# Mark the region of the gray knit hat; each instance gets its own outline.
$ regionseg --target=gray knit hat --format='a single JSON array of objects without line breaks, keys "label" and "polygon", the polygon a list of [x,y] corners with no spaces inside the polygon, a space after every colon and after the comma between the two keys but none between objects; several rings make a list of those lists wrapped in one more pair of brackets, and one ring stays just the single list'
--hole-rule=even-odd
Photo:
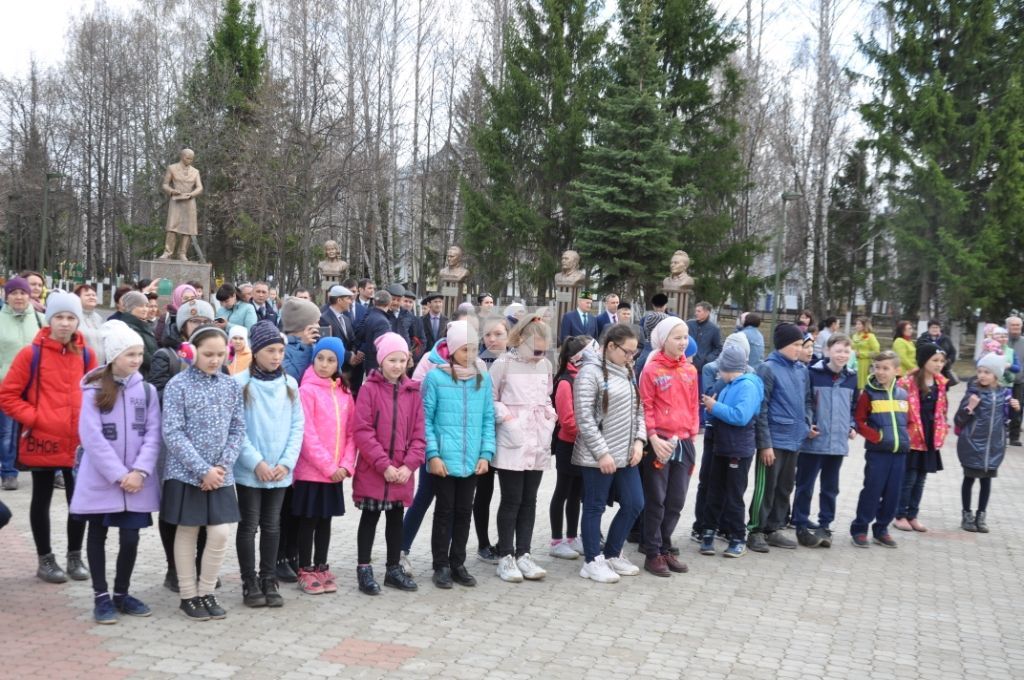
[{"label": "gray knit hat", "polygon": [[735,373],[740,373],[744,372],[747,366],[748,358],[748,354],[744,352],[742,347],[737,344],[731,344],[724,346],[717,360],[718,368],[718,372]]}]

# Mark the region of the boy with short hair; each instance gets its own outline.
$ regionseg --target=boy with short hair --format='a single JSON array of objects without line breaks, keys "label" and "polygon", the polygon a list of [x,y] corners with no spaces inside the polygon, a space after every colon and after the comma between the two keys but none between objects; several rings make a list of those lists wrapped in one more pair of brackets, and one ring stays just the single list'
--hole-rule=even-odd
[{"label": "boy with short hair", "polygon": [[896,385],[896,377],[899,367],[899,358],[893,351],[884,351],[875,355],[872,362],[874,375],[870,377],[858,399],[855,414],[857,430],[865,439],[865,480],[859,496],[855,520],[851,524],[852,543],[857,547],[868,548],[867,530],[873,519],[872,531],[874,543],[890,548],[898,547],[887,530],[897,510],[909,447],[909,436],[907,428],[908,396],[906,391]]}]

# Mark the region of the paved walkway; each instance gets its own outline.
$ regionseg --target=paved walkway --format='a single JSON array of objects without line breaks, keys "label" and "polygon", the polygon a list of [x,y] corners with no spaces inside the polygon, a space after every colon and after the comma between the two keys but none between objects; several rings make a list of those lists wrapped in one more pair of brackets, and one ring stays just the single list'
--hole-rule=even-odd
[{"label": "paved walkway", "polygon": [[[579,579],[579,563],[547,558],[547,505],[555,475],[545,474],[536,537],[538,561],[550,571],[545,582],[510,585],[497,580],[491,566],[473,560],[469,566],[481,582],[478,588],[437,591],[429,582],[429,518],[415,546],[413,562],[422,590],[411,594],[388,590],[377,599],[362,595],[355,588],[355,512],[337,521],[330,555],[341,582],[337,595],[303,596],[288,586],[283,610],[243,609],[233,549],[227,558],[221,600],[230,609],[227,620],[192,624],[176,612],[177,596],[162,588],[163,556],[156,528],[144,531],[132,591],[155,610],[152,618],[123,620],[114,626],[93,625],[89,582],[55,586],[38,582],[28,521],[29,481],[24,475],[22,490],[1,493],[16,518],[0,535],[0,628],[4,651],[0,677],[169,678],[173,677],[306,678],[315,676],[357,678],[579,678],[597,673],[615,678],[909,678],[1024,678],[1024,501],[1024,449],[1012,449],[993,487],[988,536],[959,530],[959,473],[952,436],[943,453],[946,470],[929,478],[921,519],[932,529],[927,534],[897,534],[899,550],[852,548],[841,529],[851,518],[862,474],[862,441],[843,470],[836,544],[831,550],[774,551],[733,560],[699,556],[680,530],[678,538],[691,573],[662,580],[646,574],[608,586]],[[53,526],[63,527],[64,507],[55,505]],[[688,499],[682,526],[692,522],[692,503]],[[63,531],[57,531],[54,548],[63,555]],[[383,561],[382,532],[374,556]],[[950,400],[958,405],[962,388]]]}]

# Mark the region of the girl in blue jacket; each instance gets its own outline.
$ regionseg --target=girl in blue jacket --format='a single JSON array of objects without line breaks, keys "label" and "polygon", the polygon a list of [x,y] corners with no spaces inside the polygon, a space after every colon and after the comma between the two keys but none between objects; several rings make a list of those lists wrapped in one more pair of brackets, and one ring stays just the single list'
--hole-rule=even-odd
[{"label": "girl in blue jacket", "polygon": [[[242,450],[234,467],[241,518],[236,537],[236,547],[242,579],[243,603],[251,607],[281,607],[284,601],[278,591],[276,564],[281,533],[281,511],[287,489],[291,484],[303,437],[304,416],[297,392],[297,383],[282,367],[285,349],[283,336],[272,322],[265,320],[254,325],[249,333],[253,359],[250,368],[234,377],[242,387],[246,428]],[[259,575],[256,571],[255,538],[257,528],[260,532]]]},{"label": "girl in blue jacket", "polygon": [[436,367],[427,374],[422,386],[424,409],[427,464],[435,494],[435,503],[432,532],[433,582],[438,588],[451,589],[453,581],[465,586],[473,586],[477,583],[464,567],[477,475],[486,474],[495,451],[495,421],[491,381],[485,367],[476,355],[477,340],[475,331],[465,319],[451,323],[447,331],[448,363]]}]

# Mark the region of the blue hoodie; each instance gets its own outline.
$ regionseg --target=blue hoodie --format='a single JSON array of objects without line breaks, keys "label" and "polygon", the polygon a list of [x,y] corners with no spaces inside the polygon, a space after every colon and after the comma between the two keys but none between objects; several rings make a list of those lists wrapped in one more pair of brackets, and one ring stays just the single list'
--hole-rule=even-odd
[{"label": "blue hoodie", "polygon": [[764,384],[757,375],[745,372],[726,385],[719,394],[710,414],[713,419],[714,434],[713,438],[715,455],[743,458],[754,456],[755,451],[755,420],[764,399]]}]

